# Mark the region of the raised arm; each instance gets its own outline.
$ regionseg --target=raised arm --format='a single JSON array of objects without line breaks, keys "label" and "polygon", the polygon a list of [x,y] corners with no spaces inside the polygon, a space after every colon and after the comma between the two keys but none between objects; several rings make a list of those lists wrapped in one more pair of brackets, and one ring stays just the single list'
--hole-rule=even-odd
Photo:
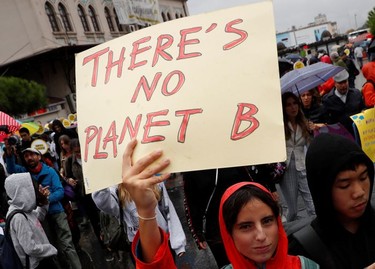
[{"label": "raised arm", "polygon": [[132,160],[132,156],[137,143],[137,142],[134,138],[127,146],[123,155],[122,172],[122,181],[136,205],[139,218],[139,232],[142,255],[142,261],[148,263],[152,262],[156,253],[163,242],[163,238],[157,223],[155,209],[158,202],[152,189],[152,186],[165,180],[171,175],[169,174],[156,175],[167,167],[171,162],[167,159],[161,158],[162,154],[162,151],[155,151],[143,157],[134,164]]}]

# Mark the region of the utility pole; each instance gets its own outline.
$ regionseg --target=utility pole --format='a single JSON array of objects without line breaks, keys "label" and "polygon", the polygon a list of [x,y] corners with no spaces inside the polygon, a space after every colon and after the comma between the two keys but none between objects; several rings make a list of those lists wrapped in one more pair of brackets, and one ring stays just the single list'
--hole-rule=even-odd
[{"label": "utility pole", "polygon": [[355,30],[359,29],[358,28],[357,23],[357,14],[354,14],[355,22]]}]

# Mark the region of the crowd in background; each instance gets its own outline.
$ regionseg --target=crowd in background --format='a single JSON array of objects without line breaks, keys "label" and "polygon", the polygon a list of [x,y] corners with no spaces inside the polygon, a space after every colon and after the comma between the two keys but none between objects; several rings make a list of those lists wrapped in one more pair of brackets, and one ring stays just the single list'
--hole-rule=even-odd
[{"label": "crowd in background", "polygon": [[[312,56],[305,63],[309,65],[321,62],[343,67],[343,70],[319,86],[299,94],[288,92],[281,95],[287,156],[285,163],[277,163],[189,172],[183,173],[186,215],[191,233],[199,249],[210,249],[219,267],[250,268],[255,264],[267,268],[317,268],[316,261],[323,268],[362,268],[375,261],[375,257],[363,237],[373,238],[375,233],[372,228],[362,226],[362,215],[373,224],[373,215],[369,205],[373,183],[373,166],[355,144],[360,144],[351,116],[375,105],[375,57],[364,64],[362,49],[334,51],[329,55],[323,52]],[[117,250],[109,248],[103,234],[103,218],[111,216],[121,223],[126,235],[124,244],[133,245],[132,263],[140,268],[174,268],[174,261],[185,254],[186,238],[181,223],[163,182],[168,175],[158,175],[158,170],[146,176],[140,173],[149,162],[160,158],[161,152],[150,156],[138,169],[136,174],[129,174],[137,165],[123,164],[123,183],[91,194],[86,194],[82,169],[81,151],[77,133],[74,129],[65,128],[59,119],[51,122],[51,131],[38,136],[32,136],[27,128],[20,128],[19,136],[13,135],[5,139],[0,167],[0,223],[12,209],[21,209],[28,213],[26,221],[20,213],[12,218],[12,238],[18,255],[23,265],[35,268],[87,268],[81,262],[82,250],[80,243],[81,230],[90,225],[108,260],[112,260]],[[320,201],[319,189],[323,190],[323,199],[329,200],[330,191],[313,181],[331,169],[332,173],[328,175],[326,188],[335,188],[337,176],[346,171],[361,172],[361,182],[368,181],[368,187],[359,186],[366,191],[357,195],[363,198],[357,206],[361,212],[355,219],[353,228],[340,218],[330,226],[325,223],[333,218],[335,208],[324,209]],[[307,214],[312,217],[318,216],[313,227],[332,250],[333,261],[323,261],[313,257],[298,244],[294,253],[308,257],[287,256],[288,244],[282,224],[298,221],[298,198],[301,194]],[[341,161],[338,167],[330,167],[316,175],[310,176],[325,165],[316,161],[327,150],[337,162],[338,156],[328,150],[338,141],[342,144],[348,143],[348,148],[359,156],[355,161],[352,157]],[[326,232],[344,228],[341,232],[337,232],[336,236],[346,238],[342,243],[345,247],[352,241],[359,245],[362,254],[352,259],[344,266],[348,253],[338,246],[339,239],[327,237]],[[267,243],[257,245],[256,253],[247,253],[245,249],[250,240],[241,243],[241,232],[256,229],[264,238],[256,240]],[[327,141],[314,142],[323,129],[333,125],[339,126],[346,139],[328,137],[327,148],[323,149],[321,145]],[[49,150],[43,154],[31,146],[34,139],[43,139],[48,145]],[[366,80],[361,89],[355,89],[355,79],[361,71]],[[160,262],[168,267],[153,267],[146,264],[151,261]],[[126,150],[130,157],[136,143],[132,141]],[[141,178],[147,180],[146,189],[138,183]],[[165,254],[154,255],[161,245]],[[258,216],[260,211],[264,215],[247,220],[247,215]],[[310,164],[305,161],[306,151],[310,154]],[[242,215],[246,224],[236,224]],[[283,205],[284,212],[279,211],[278,202]],[[352,154],[344,150],[342,157]],[[318,150],[319,154],[309,149],[313,143],[313,149]],[[37,227],[38,233],[29,233]],[[155,207],[150,214],[149,206]],[[160,168],[169,165],[165,162]],[[144,204],[149,199],[150,205]],[[347,235],[348,230],[353,236]],[[354,245],[353,252],[357,254]]]}]

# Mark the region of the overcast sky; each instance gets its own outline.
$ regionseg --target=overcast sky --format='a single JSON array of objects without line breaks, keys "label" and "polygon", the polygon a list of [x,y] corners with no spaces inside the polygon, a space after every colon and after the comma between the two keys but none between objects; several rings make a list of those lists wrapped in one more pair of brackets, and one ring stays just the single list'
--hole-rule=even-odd
[{"label": "overcast sky", "polygon": [[[297,0],[273,0],[275,17],[276,29],[279,32],[290,30],[293,25],[298,28],[302,26],[307,26],[307,24],[314,21],[314,17],[321,13],[326,15],[328,21],[337,21],[339,32],[343,33],[349,29],[359,27],[363,25],[367,19],[368,12],[375,7],[375,0]],[[230,7],[252,3],[259,2],[262,0],[187,0],[190,15],[194,15]]]}]

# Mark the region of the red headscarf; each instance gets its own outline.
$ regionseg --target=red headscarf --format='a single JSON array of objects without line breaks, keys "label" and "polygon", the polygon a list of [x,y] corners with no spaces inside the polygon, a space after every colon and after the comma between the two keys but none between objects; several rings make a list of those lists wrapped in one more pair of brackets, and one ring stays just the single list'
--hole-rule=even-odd
[{"label": "red headscarf", "polygon": [[[261,185],[257,183],[251,182],[242,182],[234,185],[228,188],[223,195],[221,199],[219,214],[219,220],[221,235],[225,248],[227,255],[234,269],[255,269],[257,268],[254,262],[253,262],[241,254],[236,248],[233,240],[231,236],[227,231],[224,220],[222,212],[224,202],[236,191],[242,187],[248,185],[252,185],[257,187],[271,196],[271,194],[266,188]],[[301,269],[301,262],[297,256],[290,256],[287,254],[288,248],[288,242],[286,234],[282,225],[281,218],[279,215],[277,219],[278,223],[278,232],[279,238],[278,245],[275,256],[266,262],[266,269]]]}]

